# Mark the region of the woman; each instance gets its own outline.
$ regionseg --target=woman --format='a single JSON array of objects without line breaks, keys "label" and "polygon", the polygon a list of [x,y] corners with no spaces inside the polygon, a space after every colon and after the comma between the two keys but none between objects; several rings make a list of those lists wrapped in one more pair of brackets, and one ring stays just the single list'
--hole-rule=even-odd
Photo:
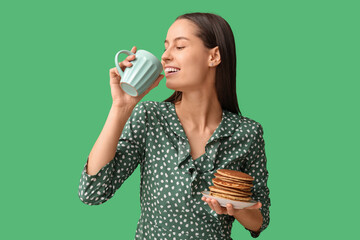
[{"label": "woman", "polygon": [[[79,187],[79,198],[88,205],[102,204],[111,198],[122,184],[140,164],[141,180],[140,189],[141,215],[138,223],[135,239],[230,239],[232,223],[235,219],[248,229],[253,237],[257,237],[268,225],[270,200],[267,185],[268,172],[266,166],[262,126],[255,121],[240,115],[236,94],[236,59],[234,38],[230,27],[226,21],[218,15],[206,13],[190,13],[178,17],[168,30],[165,42],[165,50],[161,59],[166,78],[166,86],[176,92],[164,102],[147,101],[139,103],[142,98],[157,85],[164,76],[160,75],[151,87],[140,96],[134,98],[124,93],[119,86],[120,78],[116,68],[110,69],[110,81],[113,104],[104,127],[92,150],[84,167]],[[208,199],[202,196],[201,192],[209,189],[217,169],[223,168],[236,170],[248,173],[255,178],[252,198],[259,202],[245,209],[234,209],[231,203],[222,208],[217,201]],[[131,55],[118,65],[123,69],[132,65],[135,55]],[[136,46],[131,51],[136,53]]]}]

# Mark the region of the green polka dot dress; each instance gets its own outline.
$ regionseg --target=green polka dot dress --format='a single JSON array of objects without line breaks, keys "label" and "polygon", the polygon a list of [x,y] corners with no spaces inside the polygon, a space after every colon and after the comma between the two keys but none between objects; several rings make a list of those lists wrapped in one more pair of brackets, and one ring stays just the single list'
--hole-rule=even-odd
[{"label": "green polka dot dress", "polygon": [[139,165],[141,174],[140,191],[141,215],[138,222],[135,239],[220,239],[231,239],[231,230],[235,217],[223,214],[219,215],[209,207],[207,203],[201,200],[201,191],[208,191],[217,169],[231,169],[244,172],[254,177],[253,199],[262,202],[261,212],[264,220],[259,233],[249,231],[254,238],[269,225],[269,210],[270,202],[267,184],[268,175],[264,145],[262,125],[253,120],[224,110],[221,122],[207,143],[205,149],[206,153],[194,160],[190,154],[190,147],[187,137],[176,113],[174,104],[169,102],[144,101],[137,105],[125,125],[117,146],[117,151],[114,158],[95,175],[88,175],[86,171],[87,161],[84,167],[79,186],[79,197],[82,202],[89,205],[99,205],[109,200]]}]

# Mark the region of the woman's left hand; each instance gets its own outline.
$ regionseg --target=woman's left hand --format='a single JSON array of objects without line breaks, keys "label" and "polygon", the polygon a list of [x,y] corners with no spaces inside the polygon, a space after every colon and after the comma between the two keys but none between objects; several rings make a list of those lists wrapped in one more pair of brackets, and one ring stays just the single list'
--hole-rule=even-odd
[{"label": "woman's left hand", "polygon": [[246,210],[250,210],[257,209],[261,208],[262,205],[261,202],[258,202],[252,206],[241,209],[235,209],[232,204],[227,204],[226,207],[222,207],[217,200],[213,199],[207,198],[203,196],[201,199],[202,200],[206,202],[207,202],[211,209],[215,211],[218,214],[225,214],[233,216],[238,216],[236,215],[240,214]]}]

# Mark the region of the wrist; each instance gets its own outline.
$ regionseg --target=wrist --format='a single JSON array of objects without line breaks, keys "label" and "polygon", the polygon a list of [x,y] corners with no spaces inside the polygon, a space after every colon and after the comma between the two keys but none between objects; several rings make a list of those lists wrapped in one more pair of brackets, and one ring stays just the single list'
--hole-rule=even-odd
[{"label": "wrist", "polygon": [[128,111],[132,112],[136,105],[132,104],[125,104],[121,103],[113,102],[111,108],[115,110],[125,112],[123,111],[128,112]]},{"label": "wrist", "polygon": [[114,105],[114,103],[111,107],[110,112],[111,113],[119,118],[125,118],[127,120],[131,115],[133,111],[134,107],[132,106],[124,106]]},{"label": "wrist", "polygon": [[256,232],[260,230],[263,222],[263,218],[260,209],[242,209],[238,211],[232,216],[240,223],[247,229]]}]

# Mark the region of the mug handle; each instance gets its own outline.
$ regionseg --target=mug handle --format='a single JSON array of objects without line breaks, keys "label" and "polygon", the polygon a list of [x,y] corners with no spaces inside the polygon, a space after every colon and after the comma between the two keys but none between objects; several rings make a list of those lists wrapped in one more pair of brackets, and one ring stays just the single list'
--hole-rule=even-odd
[{"label": "mug handle", "polygon": [[121,69],[119,65],[118,58],[118,56],[122,53],[124,53],[128,55],[128,56],[133,55],[135,54],[130,51],[126,50],[122,50],[118,52],[115,57],[115,65],[122,79],[123,77],[124,72]]}]

